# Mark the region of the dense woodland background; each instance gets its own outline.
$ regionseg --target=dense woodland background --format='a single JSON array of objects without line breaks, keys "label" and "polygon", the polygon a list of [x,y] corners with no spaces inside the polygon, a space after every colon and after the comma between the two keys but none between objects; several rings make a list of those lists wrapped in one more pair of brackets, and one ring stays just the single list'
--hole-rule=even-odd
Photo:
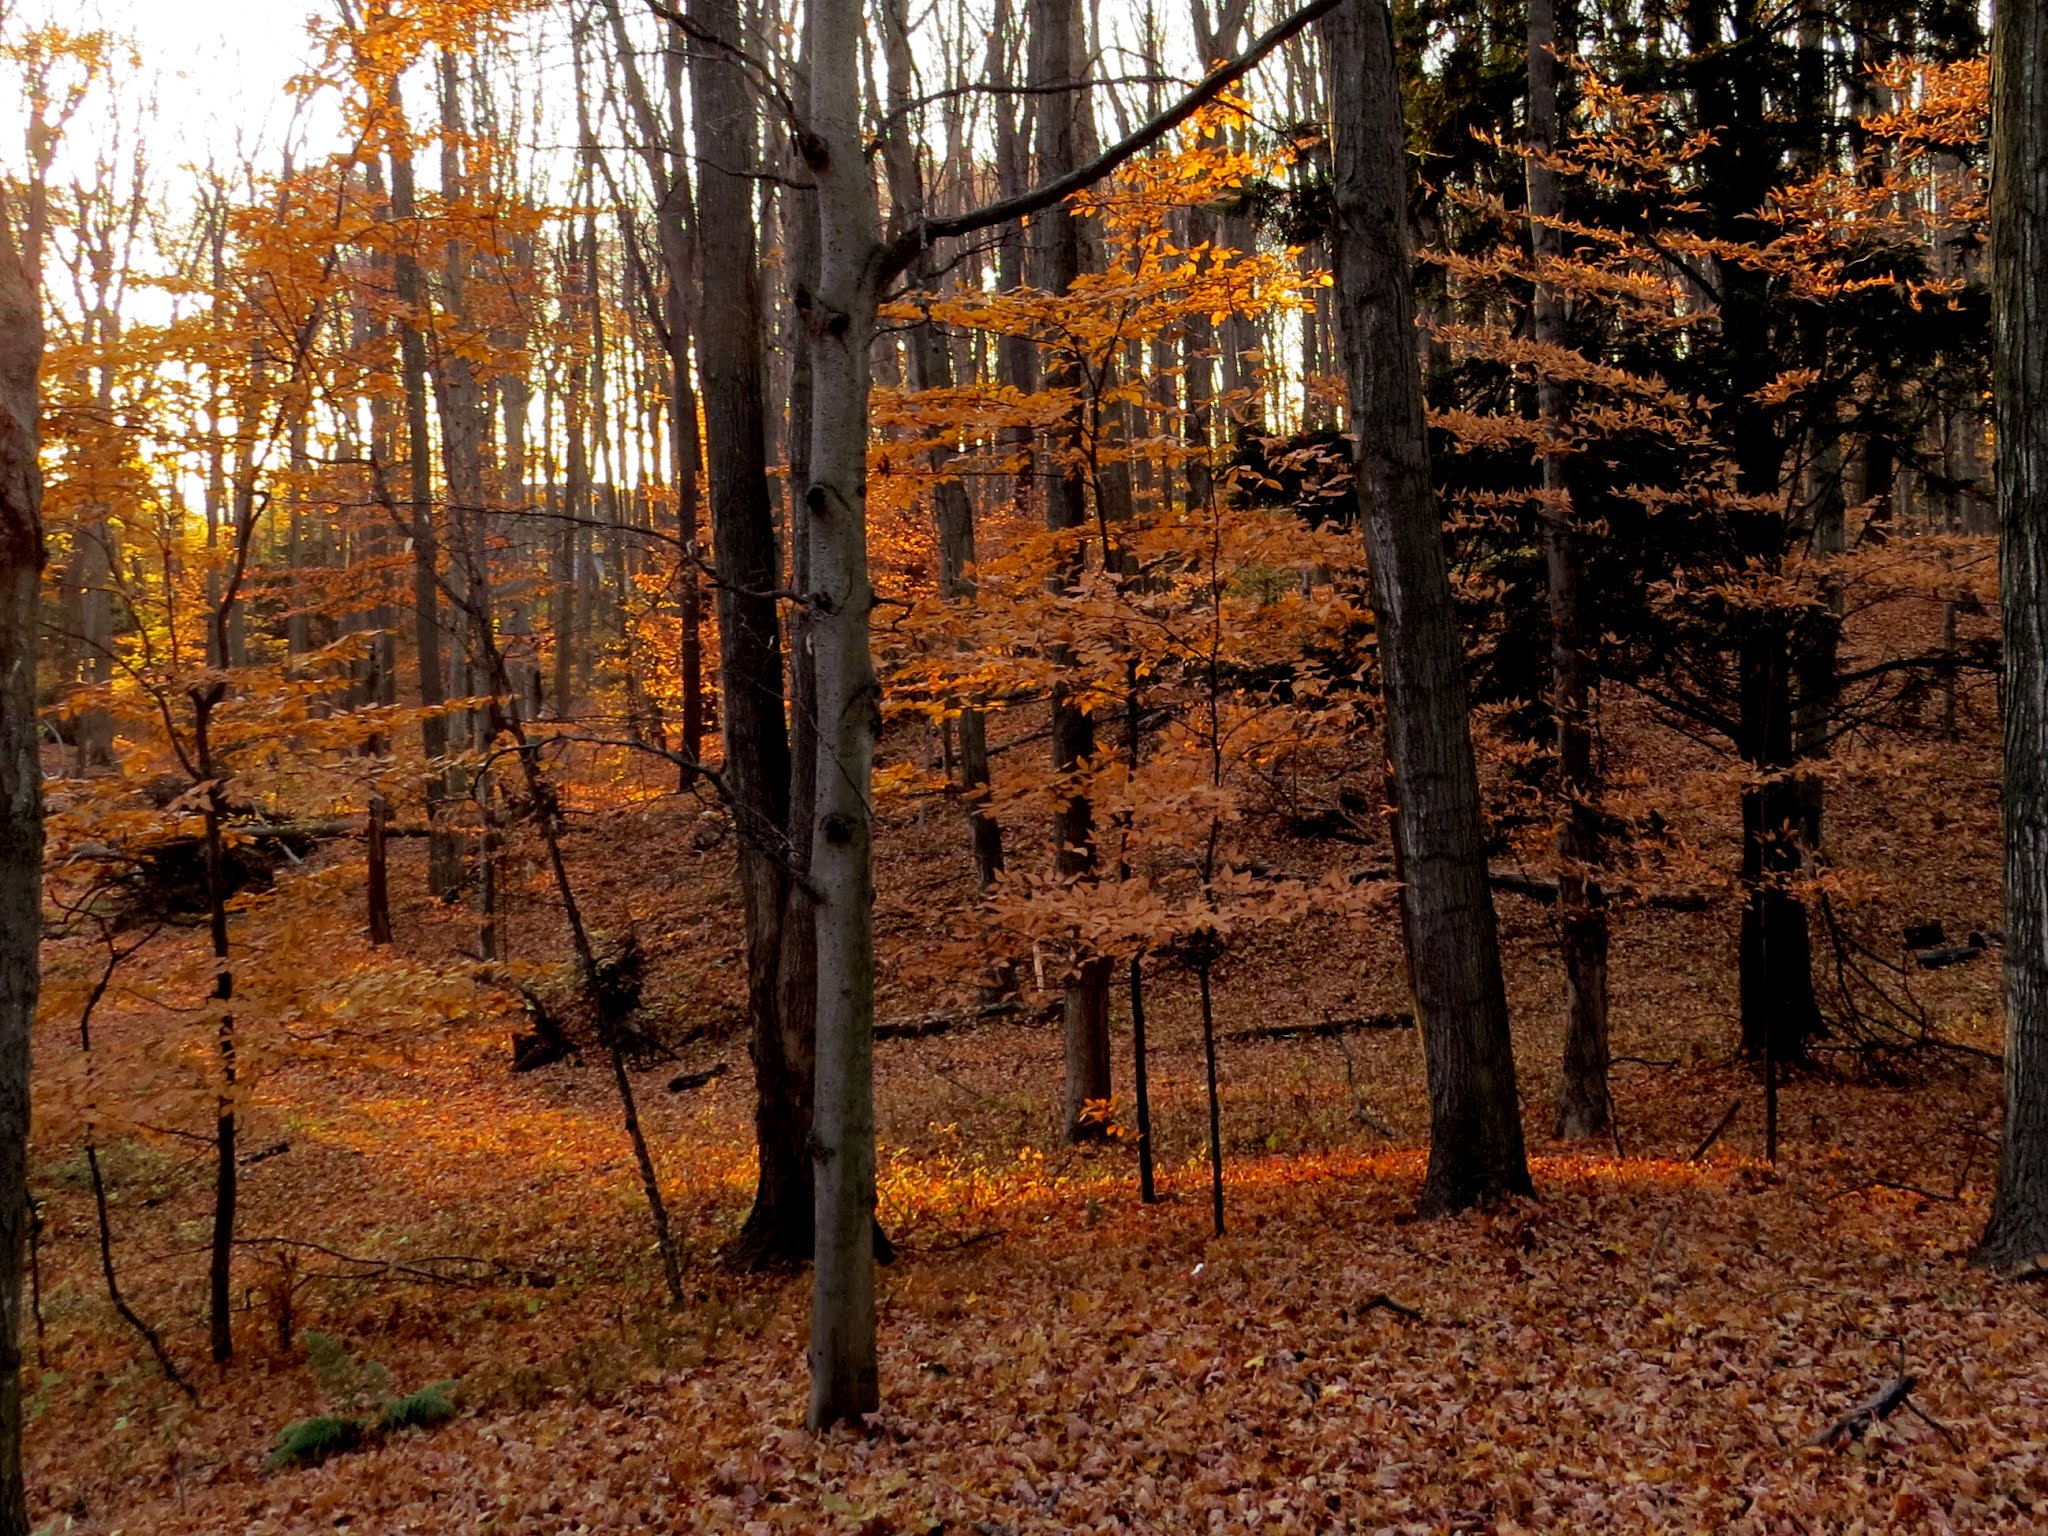
[{"label": "dense woodland background", "polygon": [[[41,632],[32,702],[46,826],[19,1404],[35,1530],[2034,1530],[2048,1501],[2038,1289],[1972,1267],[2000,1163],[2002,613],[1994,478],[1987,13],[1945,0],[1253,5],[716,1],[341,0],[312,16],[291,125],[231,164],[163,142],[144,58],[119,36],[0,8],[13,115],[4,200],[41,315],[42,567],[0,618]],[[2023,1209],[2009,1190],[1985,1253],[2008,1275],[2048,1264],[2048,1193]]]}]

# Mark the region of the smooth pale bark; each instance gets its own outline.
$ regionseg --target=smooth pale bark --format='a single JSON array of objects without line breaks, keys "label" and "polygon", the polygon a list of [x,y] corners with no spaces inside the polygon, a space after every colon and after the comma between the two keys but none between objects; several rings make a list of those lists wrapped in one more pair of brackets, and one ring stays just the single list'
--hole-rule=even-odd
[{"label": "smooth pale bark", "polygon": [[[1609,928],[1604,894],[1596,877],[1602,850],[1594,757],[1592,673],[1580,600],[1581,534],[1576,525],[1563,442],[1570,428],[1568,387],[1549,365],[1539,361],[1538,412],[1552,443],[1541,459],[1543,534],[1551,625],[1553,709],[1557,727],[1557,790],[1561,808],[1557,914],[1566,989],[1565,1043],[1555,1125],[1559,1137],[1586,1138],[1609,1130],[1608,956]],[[1528,0],[1527,191],[1531,246],[1539,267],[1562,258],[1562,202],[1556,174],[1545,159],[1556,147],[1560,42],[1556,35],[1555,0]],[[1556,285],[1538,278],[1533,307],[1533,336],[1545,348],[1565,345],[1564,304]]]},{"label": "smooth pale bark", "polygon": [[23,1409],[20,1379],[23,1264],[30,1216],[27,1183],[30,1045],[38,997],[41,922],[42,786],[36,713],[36,653],[40,619],[38,585],[44,559],[39,458],[39,373],[43,344],[39,289],[32,262],[23,258],[13,212],[0,192],[0,1536],[25,1536],[29,1528],[21,1460]]},{"label": "smooth pale bark", "polygon": [[[813,1211],[809,1136],[815,1029],[808,1009],[783,1009],[783,928],[792,888],[788,841],[791,774],[777,590],[783,582],[768,479],[761,301],[755,231],[753,98],[730,50],[692,41],[688,59],[696,127],[701,310],[696,342],[703,389],[707,477],[713,532],[723,692],[724,775],[735,819],[748,960],[749,1049],[754,1071],[758,1173],[754,1203],[732,1256],[752,1265],[800,1260],[809,1252]],[[735,0],[690,0],[692,31],[738,45],[744,34]]]},{"label": "smooth pale bark", "polygon": [[870,793],[878,698],[867,631],[874,598],[868,575],[865,513],[868,365],[881,274],[874,189],[864,155],[857,52],[863,22],[859,0],[810,0],[806,52],[811,72],[810,118],[800,149],[818,187],[819,257],[817,288],[799,300],[806,317],[814,378],[811,482],[805,493],[812,557],[812,632],[818,691],[817,822],[810,869],[817,937],[817,1066],[812,1144],[817,1189],[808,1423],[816,1429],[871,1413],[879,1403],[874,1306],[873,940]]},{"label": "smooth pale bark", "polygon": [[1428,460],[1407,238],[1405,140],[1390,17],[1383,0],[1340,0],[1326,23],[1334,124],[1335,292],[1348,373],[1358,496],[1371,569],[1371,592],[1383,678],[1388,749],[1395,773],[1399,838],[1417,1010],[1425,1043],[1431,1107],[1431,1154],[1420,1207],[1431,1214],[1530,1191],[1467,710],[1463,656]]},{"label": "smooth pale bark", "polygon": [[[575,715],[578,555],[594,509],[588,437],[590,380],[597,366],[594,361],[569,366],[564,402],[565,447],[562,495],[562,517],[550,548],[549,605],[552,639],[550,692],[556,719],[567,720]],[[564,309],[584,312],[585,322],[597,302],[587,242],[573,269],[573,280],[564,283]]]},{"label": "smooth pale bark", "polygon": [[1996,448],[1995,472],[2001,532],[2001,584],[2005,653],[2005,1112],[1997,1196],[1978,1257],[2002,1269],[2037,1264],[2048,1251],[2048,0],[1999,0],[1993,44],[1992,262]]}]

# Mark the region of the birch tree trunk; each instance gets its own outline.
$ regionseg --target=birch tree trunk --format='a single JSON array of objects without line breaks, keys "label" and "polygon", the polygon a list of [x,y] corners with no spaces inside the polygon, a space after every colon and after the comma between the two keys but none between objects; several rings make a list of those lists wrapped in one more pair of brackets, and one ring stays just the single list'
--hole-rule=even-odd
[{"label": "birch tree trunk", "polygon": [[1383,0],[1340,0],[1326,22],[1334,126],[1335,288],[1348,374],[1358,496],[1371,569],[1371,596],[1380,649],[1389,755],[1395,771],[1399,837],[1417,1007],[1425,1045],[1431,1107],[1431,1153],[1420,1208],[1435,1214],[1530,1190],[1467,710],[1464,662],[1428,461],[1407,236],[1405,138],[1389,13]]},{"label": "birch tree trunk", "polygon": [[2048,0],[2001,0],[1996,13],[1993,53],[1992,267],[1997,491],[2001,532],[2001,582],[2006,668],[2004,824],[2006,925],[2005,1113],[1998,1191],[1978,1257],[2001,1268],[2036,1267],[2048,1250]]}]

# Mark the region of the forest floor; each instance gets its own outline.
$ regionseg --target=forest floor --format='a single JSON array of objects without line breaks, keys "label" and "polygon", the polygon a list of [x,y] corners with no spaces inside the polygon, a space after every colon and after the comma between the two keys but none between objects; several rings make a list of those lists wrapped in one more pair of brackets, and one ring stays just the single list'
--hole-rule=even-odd
[{"label": "forest floor", "polygon": [[[1427,1142],[1420,1045],[1413,1029],[1243,1040],[1237,1031],[1395,1012],[1406,1005],[1393,927],[1312,921],[1237,942],[1216,970],[1229,1231],[1211,1236],[1201,1040],[1192,978],[1161,963],[1148,975],[1153,1106],[1164,1199],[1141,1205],[1129,1141],[1073,1150],[1058,1142],[1059,1030],[1025,1015],[877,1045],[882,1219],[901,1256],[879,1276],[882,1411],[866,1434],[804,1432],[806,1277],[735,1277],[716,1263],[751,1191],[750,1073],[732,1021],[740,980],[729,840],[694,801],[631,798],[585,794],[573,869],[596,918],[647,945],[649,1026],[682,1045],[634,1079],[686,1259],[687,1309],[669,1310],[609,1076],[596,1062],[510,1073],[512,1012],[492,990],[414,1018],[315,1032],[274,1053],[249,1091],[233,1364],[205,1365],[204,1268],[212,1166],[205,1146],[136,1124],[103,1148],[120,1283],[193,1384],[196,1406],[169,1384],[107,1303],[91,1192],[75,1131],[45,1128],[37,1162],[39,1321],[28,1328],[29,1485],[43,1530],[104,1533],[776,1531],[898,1533],[1138,1531],[2038,1531],[2048,1524],[2048,1295],[1969,1267],[1990,1197],[1997,1068],[1963,1052],[1922,1055],[1905,1086],[1876,1081],[1846,1054],[1785,1076],[1776,1166],[1765,1163],[1762,1082],[1735,1058],[1734,911],[1623,907],[1613,942],[1618,1145],[1550,1140],[1561,992],[1543,903],[1498,897],[1537,1198],[1440,1222],[1411,1219]],[[1896,962],[1903,920],[1939,919],[1953,936],[1998,926],[1995,741],[1980,706],[1961,746],[1865,773],[1847,753],[1829,804],[1845,921]],[[958,812],[941,802],[898,802],[880,832],[883,1016],[967,1000],[932,959],[957,940],[972,887]],[[265,1468],[280,1428],[388,1391],[449,1379],[460,1414],[301,1471]],[[1997,950],[1909,981],[1948,1039],[1997,1051]],[[423,900],[416,843],[396,866],[402,948],[431,960],[468,943],[466,918]],[[1814,1440],[1903,1370],[1918,1378],[1909,1410],[1841,1449]],[[1672,791],[1703,870],[1733,861],[1726,797]],[[97,1049],[144,1052],[160,1025],[140,976],[108,1003]],[[560,956],[539,882],[523,876],[507,937],[514,955]],[[293,907],[335,902],[337,885],[289,876],[241,922],[289,935]],[[1296,840],[1275,820],[1266,856],[1288,868],[1372,863],[1374,851]],[[1719,764],[1670,738],[1649,758],[1668,785],[1718,783]],[[289,953],[271,959],[339,988],[363,958],[344,946]],[[354,1387],[309,1368],[304,1329],[330,1335],[360,1368]],[[49,1022],[38,1072],[60,1075],[77,1028]],[[723,1076],[676,1094],[667,1079],[724,1065]],[[1121,1001],[1117,1085],[1131,1081]]]}]

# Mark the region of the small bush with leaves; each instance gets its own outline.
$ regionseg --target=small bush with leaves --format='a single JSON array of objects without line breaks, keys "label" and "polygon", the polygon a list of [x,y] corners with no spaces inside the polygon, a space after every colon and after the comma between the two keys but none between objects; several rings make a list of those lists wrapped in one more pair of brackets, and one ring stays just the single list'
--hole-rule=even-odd
[{"label": "small bush with leaves", "polygon": [[316,1466],[335,1456],[359,1449],[372,1439],[412,1428],[429,1429],[453,1419],[459,1411],[451,1394],[456,1384],[451,1380],[435,1381],[402,1398],[391,1396],[389,1373],[378,1361],[357,1362],[335,1338],[310,1329],[304,1335],[310,1370],[335,1411],[293,1422],[282,1430],[266,1465],[273,1470]]},{"label": "small bush with leaves", "polygon": [[379,1430],[387,1433],[410,1428],[430,1428],[446,1422],[456,1416],[457,1408],[449,1393],[455,1383],[445,1380],[432,1383],[407,1396],[392,1401],[384,1409],[378,1423]]},{"label": "small bush with leaves", "polygon": [[294,1422],[281,1431],[267,1464],[272,1469],[316,1466],[332,1457],[359,1448],[366,1437],[366,1428],[358,1419],[334,1415],[318,1415]]}]

